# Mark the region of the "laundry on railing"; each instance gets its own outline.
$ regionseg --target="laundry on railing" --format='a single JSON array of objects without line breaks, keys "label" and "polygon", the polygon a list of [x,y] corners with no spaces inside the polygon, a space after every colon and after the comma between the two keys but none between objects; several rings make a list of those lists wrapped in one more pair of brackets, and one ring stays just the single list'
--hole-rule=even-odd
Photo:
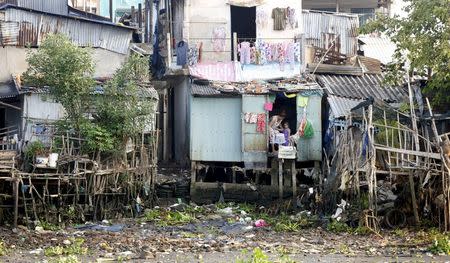
[{"label": "laundry on railing", "polygon": [[300,62],[301,46],[299,42],[290,41],[275,43],[271,42],[267,42],[258,38],[256,41],[242,41],[238,46],[239,57],[239,61],[244,65],[254,64],[259,65],[263,65],[271,63],[278,63],[280,66],[280,70],[284,70],[285,65],[288,64],[292,70],[296,62]]}]

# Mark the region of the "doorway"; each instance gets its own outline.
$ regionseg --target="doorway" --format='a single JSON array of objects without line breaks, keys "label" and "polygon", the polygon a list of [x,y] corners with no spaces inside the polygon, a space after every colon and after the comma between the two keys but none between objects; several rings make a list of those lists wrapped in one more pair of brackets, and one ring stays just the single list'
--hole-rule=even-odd
[{"label": "doorway", "polygon": [[4,108],[0,108],[0,130],[6,128],[6,109]]},{"label": "doorway", "polygon": [[[233,33],[237,33],[238,43],[244,41],[255,41],[256,37],[256,7],[245,7],[231,6],[231,36],[233,36]],[[232,43],[232,50],[235,50],[233,43],[233,39],[231,39]],[[233,60],[233,53],[232,58]]]}]

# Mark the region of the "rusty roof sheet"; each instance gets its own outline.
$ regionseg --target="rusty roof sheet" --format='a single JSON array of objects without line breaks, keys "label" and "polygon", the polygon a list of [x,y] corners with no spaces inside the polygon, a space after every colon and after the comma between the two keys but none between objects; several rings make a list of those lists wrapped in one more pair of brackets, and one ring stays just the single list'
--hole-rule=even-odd
[{"label": "rusty roof sheet", "polygon": [[388,86],[383,83],[384,78],[383,75],[367,74],[363,76],[348,76],[334,75],[328,74],[330,75],[317,75],[317,82],[327,91],[328,95],[333,95],[353,99],[360,99],[364,100],[371,97],[386,101],[387,102],[404,102],[408,97],[408,91],[403,87],[392,87]]},{"label": "rusty roof sheet", "polygon": [[333,34],[340,37],[337,42],[339,42],[339,52],[348,55],[352,55],[356,54],[358,41],[357,38],[358,34],[359,20],[358,15],[337,13],[331,13],[308,10],[303,10],[302,17],[303,17],[304,33],[306,41],[306,44],[322,48],[328,49],[329,42],[333,40],[326,37],[327,34]]},{"label": "rusty roof sheet", "polygon": [[41,41],[48,34],[53,34],[60,33],[68,36],[73,42],[79,46],[100,48],[127,55],[132,36],[132,28],[125,27],[114,25],[109,22],[92,20],[67,16],[58,15],[31,10],[25,10],[22,8],[10,5],[0,7],[5,12],[4,21],[0,21],[0,44],[4,46],[8,45],[19,46],[39,46]]}]

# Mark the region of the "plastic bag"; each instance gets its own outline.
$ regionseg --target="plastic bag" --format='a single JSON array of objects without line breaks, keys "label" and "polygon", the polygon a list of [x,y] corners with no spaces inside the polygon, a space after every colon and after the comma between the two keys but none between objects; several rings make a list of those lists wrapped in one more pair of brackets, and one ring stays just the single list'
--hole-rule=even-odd
[{"label": "plastic bag", "polygon": [[313,126],[310,121],[307,121],[306,125],[305,126],[303,134],[303,138],[308,139],[312,138],[314,135],[314,131]]}]

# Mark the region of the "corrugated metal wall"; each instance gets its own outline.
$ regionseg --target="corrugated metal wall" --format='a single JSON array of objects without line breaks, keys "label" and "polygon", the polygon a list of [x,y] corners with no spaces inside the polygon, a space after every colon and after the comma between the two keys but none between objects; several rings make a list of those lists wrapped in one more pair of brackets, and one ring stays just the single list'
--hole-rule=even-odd
[{"label": "corrugated metal wall", "polygon": [[304,11],[303,16],[304,32],[307,45],[311,45],[322,48],[326,48],[326,39],[323,34],[332,34],[339,35],[341,53],[349,55],[354,55],[357,51],[357,37],[358,35],[357,30],[359,26],[359,20],[357,16],[333,14],[325,13]]},{"label": "corrugated metal wall", "polygon": [[21,7],[29,8],[35,10],[51,13],[63,15],[67,15],[68,13],[68,4],[67,0],[17,0],[17,5]]},{"label": "corrugated metal wall", "polygon": [[[309,97],[307,106],[306,107],[306,117],[308,121],[312,124],[314,131],[314,136],[309,139],[300,138],[297,144],[297,152],[298,150],[297,159],[299,161],[322,161],[322,96],[314,95]],[[300,124],[301,119],[302,120],[304,112],[304,107],[298,107],[297,112],[297,119]]]},{"label": "corrugated metal wall", "polygon": [[191,125],[190,129],[191,139],[191,161],[198,161],[237,162],[242,162],[242,150],[241,116],[242,98],[238,97],[234,98],[218,98],[192,97],[191,108]]},{"label": "corrugated metal wall", "polygon": [[115,26],[99,24],[80,20],[37,13],[30,12],[18,9],[9,8],[5,10],[5,22],[0,22],[1,37],[0,42],[3,45],[30,46],[39,46],[41,42],[46,35],[52,33],[61,33],[67,35],[73,42],[79,46],[101,48],[123,54],[127,54],[132,35],[132,30]]}]

